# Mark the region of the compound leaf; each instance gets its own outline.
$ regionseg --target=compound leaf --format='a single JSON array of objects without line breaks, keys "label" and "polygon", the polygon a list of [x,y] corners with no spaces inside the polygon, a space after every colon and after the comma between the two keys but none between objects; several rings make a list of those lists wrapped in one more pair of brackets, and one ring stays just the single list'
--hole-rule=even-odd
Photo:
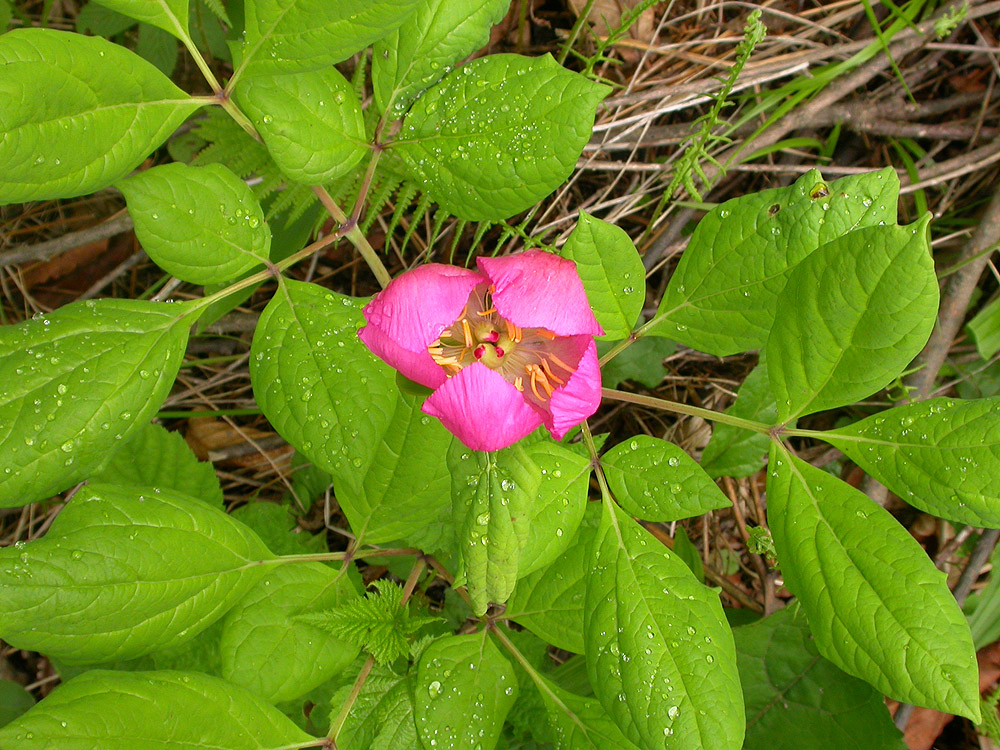
[{"label": "compound leaf", "polygon": [[16,29],[0,36],[0,98],[5,104],[0,110],[0,162],[5,166],[0,179],[0,204],[86,195],[108,186],[135,168],[203,103],[188,96],[152,65],[130,51],[105,39],[40,28]]},{"label": "compound leaf", "polygon": [[596,107],[610,90],[558,65],[550,56],[532,58],[505,54],[482,57],[450,73],[414,104],[391,150],[403,159],[412,179],[434,200],[453,215],[470,221],[502,220],[528,208],[555,190],[570,174],[591,133]]},{"label": "compound leaf", "polygon": [[265,570],[254,562],[274,557],[249,529],[219,510],[173,491],[95,484],[82,488],[62,511],[44,537],[28,544],[0,549],[0,636],[18,649],[37,650],[70,663],[98,663],[118,659],[129,659],[189,640],[217,620],[251,588]]},{"label": "compound leaf", "polygon": [[73,303],[15,326],[0,327],[0,449],[5,461],[0,476],[0,507],[13,507],[44,499],[87,478],[106,461],[113,450],[149,420],[161,406],[173,384],[186,347],[192,311],[188,304],[166,304],[135,300],[104,299]]},{"label": "compound leaf", "polygon": [[969,628],[946,584],[945,574],[936,569],[917,542],[883,509],[856,489],[772,445],[767,482],[768,518],[787,587],[801,600],[820,654],[848,673],[861,678],[891,698],[979,720],[978,670]]}]

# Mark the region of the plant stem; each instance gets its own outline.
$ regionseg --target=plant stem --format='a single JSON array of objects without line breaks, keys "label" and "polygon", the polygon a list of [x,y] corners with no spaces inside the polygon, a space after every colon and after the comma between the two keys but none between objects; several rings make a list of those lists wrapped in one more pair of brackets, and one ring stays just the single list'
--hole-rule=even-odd
[{"label": "plant stem", "polygon": [[[769,425],[707,409],[692,406],[660,398],[610,389],[602,388],[602,395],[606,398],[622,401],[692,416],[696,416],[709,420],[769,435],[772,429]],[[785,434],[792,434],[792,430],[787,430]]]},{"label": "plant stem", "polygon": [[355,247],[369,266],[380,285],[384,288],[391,282],[391,276],[361,230],[356,223],[351,221],[322,186],[313,186],[312,189],[326,209],[334,219],[343,225],[344,235]]},{"label": "plant stem", "polygon": [[626,348],[645,335],[647,335],[648,331],[657,325],[675,310],[672,310],[656,315],[640,327],[631,332],[630,336],[619,343],[600,358],[599,363],[602,366],[622,352]]}]

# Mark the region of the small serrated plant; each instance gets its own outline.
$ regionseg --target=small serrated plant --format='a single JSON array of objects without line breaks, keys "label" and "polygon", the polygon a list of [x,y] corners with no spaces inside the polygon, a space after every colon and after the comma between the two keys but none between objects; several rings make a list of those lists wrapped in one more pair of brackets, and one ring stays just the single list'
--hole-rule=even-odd
[{"label": "small serrated plant", "polygon": [[[365,3],[247,0],[230,79],[218,82],[190,30],[188,0],[99,0],[102,4],[173,35],[190,53],[213,93],[194,97],[129,50],[103,39],[47,29],[19,29],[1,36],[0,203],[76,197],[114,186],[124,195],[142,248],[163,271],[206,291],[188,302],[91,299],[0,329],[0,507],[15,508],[68,493],[43,537],[0,550],[0,637],[13,648],[38,651],[56,664],[65,684],[0,729],[3,750],[63,747],[71,738],[97,748],[496,748],[519,713],[544,718],[518,730],[560,748],[667,748],[735,750],[767,737],[767,709],[795,685],[812,685],[813,733],[852,731],[885,747],[898,740],[881,696],[980,719],[976,659],[968,626],[940,572],[902,526],[861,492],[795,455],[802,439],[829,443],[917,509],[976,527],[1000,527],[998,399],[933,399],[896,406],[830,431],[799,428],[800,419],[865,399],[891,385],[925,344],[937,313],[938,285],[929,248],[929,216],[898,225],[899,180],[891,169],[829,181],[813,170],[791,185],[735,198],[711,209],[699,223],[652,316],[643,321],[646,270],[627,232],[583,211],[564,244],[497,257],[454,244],[467,265],[418,264],[393,278],[365,235],[363,213],[393,190],[460,222],[502,223],[504,237],[527,236],[516,215],[533,210],[572,173],[608,88],[547,58],[490,54],[463,65],[507,11],[507,0],[373,0]],[[272,294],[257,323],[248,359],[254,398],[273,427],[313,468],[294,490],[311,496],[328,483],[353,537],[345,552],[293,533],[286,510],[257,502],[226,513],[217,478],[170,432],[151,424],[175,383],[193,326],[202,329],[243,300],[252,288]],[[753,552],[777,559],[797,607],[734,630],[686,534],[683,554],[672,552],[643,523],[676,523],[731,504],[714,479],[760,473],[766,454],[767,527],[749,531]],[[760,361],[725,414],[601,385],[600,367],[648,336],[719,356],[760,350]],[[700,462],[675,444],[644,434],[606,446],[588,422],[603,399],[705,418],[717,426]],[[352,244],[383,291],[361,298],[290,277],[289,270],[340,240]],[[189,118],[210,108],[198,131],[212,144],[194,164],[173,162],[131,173]],[[311,242],[287,233],[261,199],[297,204],[311,195],[335,226]],[[408,594],[439,580],[448,584],[440,618],[409,613]],[[355,562],[395,560],[406,586],[379,579],[364,597]],[[731,78],[689,150],[703,158]],[[795,665],[787,685],[766,675],[771,658]],[[363,69],[350,81],[336,66],[355,55]],[[763,30],[751,16],[742,63]],[[695,196],[696,160],[677,178]],[[544,655],[550,647],[572,655],[557,669]],[[255,193],[240,177],[265,177]]]}]

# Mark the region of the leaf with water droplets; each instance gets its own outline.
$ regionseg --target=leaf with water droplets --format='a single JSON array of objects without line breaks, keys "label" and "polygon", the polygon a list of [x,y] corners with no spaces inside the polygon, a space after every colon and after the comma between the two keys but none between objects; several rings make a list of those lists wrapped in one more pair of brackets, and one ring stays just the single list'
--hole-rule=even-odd
[{"label": "leaf with water droplets", "polygon": [[402,116],[411,103],[425,90],[450,72],[451,66],[488,44],[491,27],[503,19],[510,7],[508,0],[420,0],[414,13],[397,29],[374,45],[372,60],[372,79],[375,101],[380,111],[387,112],[389,120]]},{"label": "leaf with water droplets", "polygon": [[536,673],[534,677],[536,686],[547,710],[549,720],[553,730],[555,750],[638,750],[634,744],[627,740],[596,699],[577,695],[562,688],[554,682]]},{"label": "leaf with water droplets", "polygon": [[19,719],[0,730],[0,746],[14,750],[48,750],[52,748],[152,748],[169,747],[173,750],[262,750],[283,747],[306,747],[317,743],[279,711],[241,688],[214,677],[196,672],[165,671],[135,672],[92,670],[62,685]]},{"label": "leaf with water droplets", "polygon": [[419,661],[414,691],[417,732],[423,747],[456,750],[490,750],[496,746],[504,721],[517,697],[517,681],[513,668],[493,643],[485,629],[477,633],[442,637],[430,644],[424,651]]},{"label": "leaf with water droplets", "polygon": [[865,680],[890,698],[979,720],[978,671],[969,627],[946,584],[946,575],[937,569],[917,542],[883,509],[849,484],[788,454],[777,444],[772,444],[767,479],[768,519],[787,587],[798,597],[809,621],[820,654],[848,673]]},{"label": "leaf with water droplets", "polygon": [[135,226],[136,236],[151,259],[167,272],[188,282],[202,285],[233,280],[267,261],[271,238],[262,210],[249,187],[224,165],[217,164],[195,167],[180,163],[172,163],[151,168],[117,184],[124,195]]},{"label": "leaf with water droplets", "polygon": [[324,69],[279,75],[243,78],[234,92],[240,105],[255,124],[270,154],[282,172],[294,181],[309,185],[323,184],[348,173],[370,152],[360,102],[351,84],[332,66]]},{"label": "leaf with water droplets", "polygon": [[234,77],[318,70],[342,61],[390,33],[412,14],[419,0],[367,0],[363,3],[335,2],[328,0],[255,0],[245,5],[245,32],[242,47],[242,59]]},{"label": "leaf with water droplets", "polygon": [[711,748],[715,750],[740,750],[744,731],[743,703],[732,636],[716,592],[697,582],[685,564],[613,503],[606,501],[594,545],[594,565],[587,580],[584,635],[589,679],[602,705],[629,740],[644,748]]},{"label": "leaf with water droplets", "polygon": [[912,505],[936,516],[981,527],[1000,528],[1000,420],[1000,397],[973,400],[931,399],[894,408],[839,429],[822,433],[822,439],[839,448],[864,470]]},{"label": "leaf with water droplets", "polygon": [[802,261],[790,274],[787,287],[777,297],[775,322],[766,346],[769,381],[778,406],[778,419],[782,424],[803,415],[850,404],[869,396],[891,383],[919,352],[928,339],[935,322],[939,296],[938,285],[930,253],[928,224],[930,213],[909,226],[864,227],[825,244]]},{"label": "leaf with water droplets", "polygon": [[711,510],[728,507],[731,503],[696,461],[677,445],[646,435],[639,435],[618,444],[601,457],[601,462],[610,487],[622,508],[632,515],[650,521],[667,522],[698,516]]},{"label": "leaf with water droplets", "polygon": [[504,54],[481,57],[450,73],[415,103],[390,149],[403,159],[412,179],[446,210],[465,221],[502,220],[530,207],[551,193],[569,176],[591,134],[596,108],[610,90],[558,65],[549,55],[533,58]]},{"label": "leaf with water droplets", "polygon": [[589,459],[546,437],[525,447],[526,452],[539,468],[541,479],[536,498],[528,507],[527,536],[519,557],[518,578],[522,577],[549,564],[575,542],[575,535],[586,510],[591,468]]},{"label": "leaf with water droplets", "polygon": [[251,347],[250,374],[256,400],[276,431],[321,469],[334,476],[336,482],[349,485],[352,491],[358,493],[382,438],[393,417],[397,393],[393,371],[373,355],[357,338],[357,330],[365,323],[360,310],[367,300],[340,295],[314,284],[285,279],[259,319]]},{"label": "leaf with water droplets", "polygon": [[0,473],[0,507],[14,507],[46,498],[88,477],[106,462],[113,451],[151,418],[161,406],[175,380],[186,346],[193,315],[191,304],[166,304],[135,300],[107,299],[74,303],[15,326],[0,327],[0,453],[4,458]]},{"label": "leaf with water droplets", "polygon": [[578,222],[562,250],[562,255],[575,262],[595,316],[605,332],[604,339],[624,339],[629,335],[641,312],[645,299],[645,269],[632,241],[624,230],[590,215],[581,209]]},{"label": "leaf with water droplets", "polygon": [[345,573],[320,563],[298,563],[279,566],[268,572],[224,618],[220,646],[223,677],[273,703],[290,700],[305,694],[342,671],[354,661],[359,649],[345,641],[298,618],[302,614],[333,608],[359,596],[355,586]]},{"label": "leaf with water droplets", "polygon": [[369,544],[377,544],[404,539],[418,539],[430,549],[438,549],[432,533],[450,525],[442,522],[442,517],[450,517],[450,480],[446,459],[453,437],[439,421],[420,412],[422,399],[401,393],[388,396],[393,409],[391,419],[378,436],[372,459],[364,472],[357,472],[359,481],[357,489],[349,485],[338,486],[337,499],[356,537]]},{"label": "leaf with water droplets", "polygon": [[792,605],[757,622],[734,629],[738,661],[747,712],[747,735],[743,750],[907,750],[901,734],[893,724],[882,695],[863,682],[846,674],[818,654],[805,617],[797,605]]},{"label": "leaf with water droplets", "polygon": [[[336,738],[337,750],[420,750],[414,718],[414,703],[412,681],[415,677],[415,671],[401,676],[376,663],[357,696]],[[341,706],[346,704],[353,690],[353,685],[347,684],[340,688],[330,701],[331,706]]]},{"label": "leaf with water droplets", "polygon": [[[5,165],[0,178],[0,204],[86,195],[108,186],[135,168],[189,116],[205,103],[190,98],[152,65],[125,48],[98,37],[89,37],[50,29],[18,28],[0,36],[0,101],[0,164]],[[122,71],[129,71],[126,84]]]},{"label": "leaf with water droplets", "polygon": [[474,612],[477,616],[485,613],[490,602],[505,603],[516,583],[520,553],[527,539],[530,504],[535,501],[541,481],[540,468],[519,443],[500,451],[489,453],[468,450],[456,438],[448,455],[448,463],[452,484],[452,517],[459,521],[458,544],[466,583]]},{"label": "leaf with water droplets", "polygon": [[668,337],[699,350],[723,356],[763,347],[773,322],[777,297],[787,283],[792,268],[825,243],[860,227],[896,224],[899,181],[894,170],[890,167],[877,172],[846,177],[827,184],[817,170],[811,170],[789,187],[767,190],[729,200],[712,209],[699,223],[669,283],[656,315],[663,320],[648,332],[652,335]]},{"label": "leaf with water droplets", "polygon": [[144,23],[150,24],[166,31],[179,39],[184,40],[188,35],[189,4],[188,0],[94,0],[98,4]]},{"label": "leaf with water droplets", "polygon": [[584,599],[586,583],[592,564],[591,546],[602,514],[597,503],[589,503],[586,508],[586,513],[572,545],[548,565],[520,579],[507,605],[505,616],[517,622],[545,641],[567,651],[580,654],[584,653]]},{"label": "leaf with water droplets", "polygon": [[43,538],[29,543],[0,549],[0,636],[16,648],[40,651],[69,663],[85,664],[132,658],[191,639],[222,616],[264,574],[264,567],[253,563],[274,557],[248,528],[217,509],[172,491],[96,484],[82,488],[57,517]]},{"label": "leaf with water droplets", "polygon": [[151,423],[142,426],[128,442],[116,451],[107,465],[89,477],[90,482],[167,488],[217,507],[223,507],[223,492],[212,464],[199,461],[179,432],[168,431],[160,425]]}]

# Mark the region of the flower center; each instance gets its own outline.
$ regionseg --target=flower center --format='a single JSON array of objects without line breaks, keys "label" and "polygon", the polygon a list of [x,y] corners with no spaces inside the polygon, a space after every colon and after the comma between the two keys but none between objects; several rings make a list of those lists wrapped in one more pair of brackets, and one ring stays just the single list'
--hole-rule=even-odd
[{"label": "flower center", "polygon": [[544,328],[520,328],[500,316],[492,303],[493,287],[481,283],[471,293],[467,303],[458,318],[427,349],[432,358],[451,377],[475,362],[479,362],[496,371],[530,399],[539,403],[547,401],[556,388],[566,383],[575,368],[558,357],[553,350],[558,337]]}]

